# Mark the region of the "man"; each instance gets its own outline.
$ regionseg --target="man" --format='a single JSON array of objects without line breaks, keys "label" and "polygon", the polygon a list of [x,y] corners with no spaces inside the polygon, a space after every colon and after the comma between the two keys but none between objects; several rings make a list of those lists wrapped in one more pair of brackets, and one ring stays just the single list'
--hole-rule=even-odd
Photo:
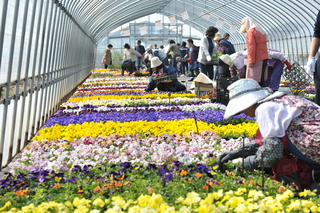
[{"label": "man", "polygon": [[312,77],[313,75],[315,88],[316,93],[315,102],[316,104],[320,105],[320,61],[318,57],[317,62],[315,61],[315,57],[318,51],[320,44],[320,12],[319,10],[316,20],[314,30],[314,32],[310,47],[310,51],[308,60],[306,70]]},{"label": "man", "polygon": [[230,55],[236,52],[235,49],[233,45],[229,40],[228,42],[230,35],[227,33],[226,32],[223,36],[223,38],[221,38],[219,42],[219,46],[225,47],[224,48],[224,54],[226,54]]},{"label": "man", "polygon": [[241,79],[228,86],[230,100],[225,111],[224,119],[228,119],[236,114],[243,113],[250,117],[254,117],[259,127],[255,140],[233,151],[222,153],[217,160],[220,164],[240,157],[244,157],[244,169],[252,171],[260,166],[267,168],[271,168],[276,179],[284,181],[287,184],[295,185],[298,192],[304,189],[308,189],[312,190],[317,189],[317,193],[320,194],[320,187],[318,184],[320,180],[320,107],[312,102],[300,96],[288,95],[281,92],[273,92],[268,88],[261,87],[258,82],[252,79]]},{"label": "man", "polygon": [[[186,87],[179,82],[177,80],[175,71],[170,67],[164,65],[158,57],[153,57],[151,60],[151,68],[154,70],[151,77],[149,79],[149,83],[145,89],[146,92],[152,91],[156,88],[160,91],[171,91],[169,92],[185,91]],[[155,82],[157,76],[165,76],[169,77],[165,80],[161,81],[158,83]]]},{"label": "man", "polygon": [[171,67],[173,68],[177,75],[179,72],[177,66],[176,56],[177,57],[179,57],[181,54],[181,52],[179,48],[175,42],[175,41],[171,39],[171,40],[168,41],[168,44],[169,46],[165,53],[168,55],[170,52],[171,56]]},{"label": "man", "polygon": [[199,63],[197,61],[199,51],[199,47],[194,45],[193,42],[193,41],[191,38],[187,40],[189,49],[189,57],[188,59],[189,65],[188,69],[190,70],[190,74],[192,78],[190,79],[189,80],[189,81],[193,81],[195,77],[199,74]]},{"label": "man", "polygon": [[[141,45],[141,41],[139,39],[137,42],[137,47],[136,45],[135,50],[141,54],[142,56],[145,52],[145,49],[143,45]],[[142,68],[142,58],[138,56],[137,55],[136,66],[137,70],[141,70]]]},{"label": "man", "polygon": [[154,49],[158,49],[157,46],[157,44],[154,44]]}]

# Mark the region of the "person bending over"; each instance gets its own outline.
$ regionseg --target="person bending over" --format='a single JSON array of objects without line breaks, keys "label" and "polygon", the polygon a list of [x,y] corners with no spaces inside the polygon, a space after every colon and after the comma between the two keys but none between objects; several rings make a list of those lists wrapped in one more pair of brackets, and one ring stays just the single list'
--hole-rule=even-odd
[{"label": "person bending over", "polygon": [[[149,83],[145,89],[146,92],[152,91],[156,88],[160,91],[171,91],[169,92],[185,91],[186,87],[179,82],[178,81],[176,77],[176,72],[170,67],[164,65],[158,57],[153,57],[151,60],[151,68],[154,70],[151,77],[149,79]],[[162,78],[160,77],[164,77],[165,80],[161,80],[159,83],[156,78]]]},{"label": "person bending over", "polygon": [[317,193],[320,194],[320,186],[318,185],[320,178],[320,106],[300,96],[288,95],[281,92],[272,93],[272,89],[261,87],[254,79],[241,79],[228,86],[230,100],[227,106],[224,117],[226,119],[239,113],[243,113],[251,117],[255,117],[257,123],[259,127],[255,140],[236,150],[222,153],[217,159],[220,164],[240,157],[244,157],[244,169],[252,171],[260,166],[272,168],[272,172],[277,180],[281,180],[288,184],[296,185],[297,192],[306,189],[312,190],[317,189]]}]

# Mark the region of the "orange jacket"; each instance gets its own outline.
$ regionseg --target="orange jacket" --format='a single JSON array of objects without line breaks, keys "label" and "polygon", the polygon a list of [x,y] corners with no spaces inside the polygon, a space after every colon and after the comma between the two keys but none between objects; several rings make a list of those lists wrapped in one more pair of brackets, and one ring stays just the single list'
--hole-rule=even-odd
[{"label": "orange jacket", "polygon": [[267,40],[267,38],[265,34],[263,34],[256,30],[256,28],[252,28],[252,29],[248,31],[246,36],[247,48],[247,59],[248,59],[247,63],[253,63],[257,61],[262,61],[260,60],[268,59]]}]

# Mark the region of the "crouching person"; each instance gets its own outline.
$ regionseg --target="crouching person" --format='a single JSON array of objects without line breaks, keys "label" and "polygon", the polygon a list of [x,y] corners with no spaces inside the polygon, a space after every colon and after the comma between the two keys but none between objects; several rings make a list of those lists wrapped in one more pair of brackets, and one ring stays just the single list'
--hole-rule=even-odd
[{"label": "crouching person", "polygon": [[272,93],[271,89],[262,87],[255,81],[251,79],[241,79],[232,84],[228,87],[230,100],[227,106],[224,117],[226,119],[239,113],[243,113],[251,117],[255,117],[259,127],[255,141],[245,145],[243,152],[241,148],[234,151],[222,153],[217,160],[220,164],[240,157],[244,157],[244,169],[251,171],[255,169],[259,166],[270,167],[276,179],[292,185],[296,187],[297,191],[303,191],[303,189],[317,190],[320,195],[320,186],[318,185],[320,178],[320,107],[314,103],[299,96],[287,95],[281,92]]},{"label": "crouching person", "polygon": [[185,91],[186,87],[180,83],[177,79],[176,72],[170,67],[163,65],[162,61],[157,57],[153,57],[151,60],[151,67],[153,70],[152,76],[149,79],[149,83],[145,89],[146,92],[152,91],[156,88],[160,91],[171,91],[169,92]]}]

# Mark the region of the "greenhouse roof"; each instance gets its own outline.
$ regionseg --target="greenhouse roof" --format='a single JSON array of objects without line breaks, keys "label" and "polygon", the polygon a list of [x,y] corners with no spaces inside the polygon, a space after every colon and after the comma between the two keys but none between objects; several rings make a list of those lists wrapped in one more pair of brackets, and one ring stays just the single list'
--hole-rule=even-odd
[{"label": "greenhouse roof", "polygon": [[[82,28],[95,42],[98,42],[106,36],[111,31],[122,25],[139,18],[156,13],[166,16],[170,16],[174,15],[175,19],[183,22],[202,32],[209,26],[216,26],[218,19],[223,20],[223,24],[219,29],[220,33],[230,32],[230,27],[236,24],[237,30],[239,29],[243,17],[248,16],[254,19],[263,26],[268,33],[269,40],[278,40],[305,37],[311,37],[315,18],[320,4],[315,1],[305,0],[262,0],[258,1],[254,0],[160,0],[88,0],[78,0],[74,1],[66,0],[56,0],[65,10]],[[232,38],[233,42],[243,42],[244,35],[234,31]],[[185,10],[187,11],[189,18],[184,20],[181,12]],[[205,14],[211,15],[205,19]]]}]

